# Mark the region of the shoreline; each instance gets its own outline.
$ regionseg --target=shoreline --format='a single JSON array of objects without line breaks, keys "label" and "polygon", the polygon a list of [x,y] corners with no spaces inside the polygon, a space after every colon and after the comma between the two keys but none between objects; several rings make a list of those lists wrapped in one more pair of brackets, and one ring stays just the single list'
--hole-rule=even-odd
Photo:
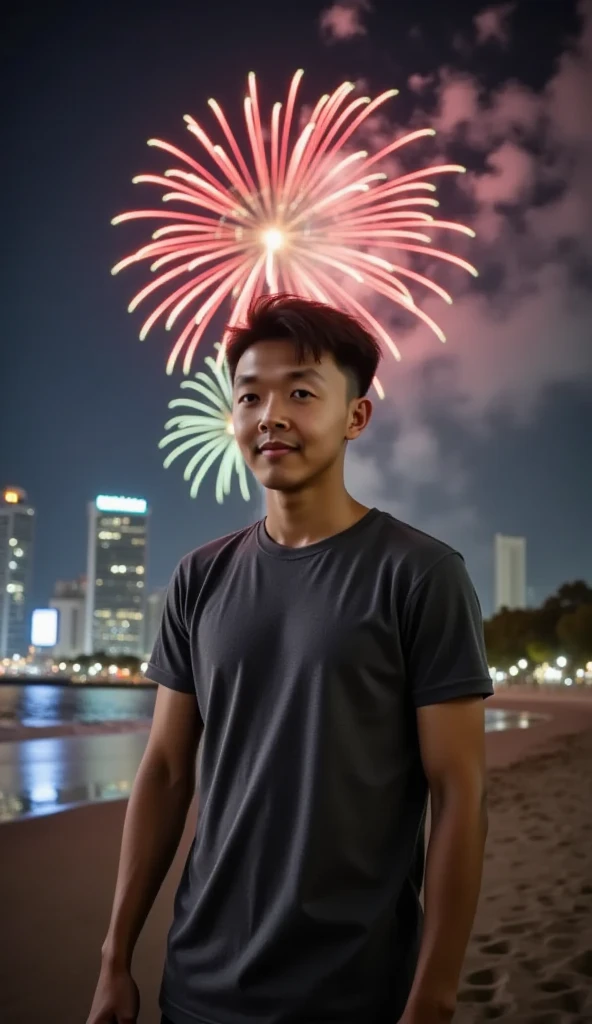
[{"label": "shoreline", "polygon": [[[509,688],[500,688],[486,702],[486,708],[517,712],[521,711],[548,716],[547,721],[542,721],[527,729],[511,728],[504,730],[503,735],[517,733],[510,751],[501,739],[502,734],[494,730],[487,733],[487,743],[493,750],[493,763],[498,763],[498,759],[515,761],[535,751],[541,738],[546,741],[573,731],[578,732],[592,725],[592,688],[569,691],[562,687],[550,687],[514,686]],[[16,721],[10,722],[0,720],[0,743],[61,737],[103,735],[150,731],[151,718],[131,718],[89,722],[64,722],[39,726],[28,726]],[[140,685],[107,684],[119,689],[156,689],[156,684]],[[75,687],[83,684],[64,684],[51,681],[50,685]],[[101,684],[92,683],[82,685],[97,686]]]},{"label": "shoreline", "polygon": [[125,733],[148,732],[151,725],[151,719],[123,719],[92,723],[74,722],[43,726],[27,726],[17,723],[13,725],[0,722],[0,744],[4,742],[16,742],[28,740],[80,736],[108,735]]}]

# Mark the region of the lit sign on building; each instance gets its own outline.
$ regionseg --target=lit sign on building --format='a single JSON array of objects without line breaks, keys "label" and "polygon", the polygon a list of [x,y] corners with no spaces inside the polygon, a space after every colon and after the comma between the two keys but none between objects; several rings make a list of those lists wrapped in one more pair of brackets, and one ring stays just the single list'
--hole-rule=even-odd
[{"label": "lit sign on building", "polygon": [[58,610],[53,608],[35,609],[32,615],[31,644],[36,647],[53,647],[57,644],[58,634]]},{"label": "lit sign on building", "polygon": [[4,500],[7,504],[18,504],[20,499],[17,491],[9,489],[5,491],[3,496]]},{"label": "lit sign on building", "polygon": [[99,495],[96,499],[96,506],[99,511],[106,512],[136,514],[145,514],[147,510],[147,503],[145,499],[117,496]]}]

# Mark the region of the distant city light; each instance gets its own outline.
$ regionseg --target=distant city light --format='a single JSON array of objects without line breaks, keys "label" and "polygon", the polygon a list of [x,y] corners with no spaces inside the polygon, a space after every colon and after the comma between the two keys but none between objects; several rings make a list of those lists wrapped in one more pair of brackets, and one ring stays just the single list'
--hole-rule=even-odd
[{"label": "distant city light", "polygon": [[60,661],[59,666],[60,671],[65,671],[67,666],[65,662],[61,662]]},{"label": "distant city light", "polygon": [[517,666],[514,665],[509,668],[509,674],[513,677],[517,676],[519,672],[519,670]]},{"label": "distant city light", "polygon": [[58,637],[58,610],[53,608],[46,608],[33,610],[31,629],[31,644],[35,647],[45,647],[49,648],[56,645]]},{"label": "distant city light", "polygon": [[573,681],[572,680],[570,677],[566,677],[568,678],[565,678],[564,682],[566,686],[571,686]]},{"label": "distant city light", "polygon": [[143,662],[140,667],[142,673],[145,673],[148,667],[148,663],[147,662]]},{"label": "distant city light", "polygon": [[518,661],[518,665],[519,669],[524,670],[528,667],[528,663],[526,659],[521,659]]},{"label": "distant city light", "polygon": [[4,501],[9,504],[18,504],[19,500],[19,496],[17,492],[13,490],[6,490],[4,493]]},{"label": "distant city light", "polygon": [[33,785],[30,794],[32,802],[40,804],[47,803],[53,803],[57,801],[58,797],[58,792],[55,786],[48,782],[42,782]]},{"label": "distant city light", "polygon": [[559,668],[565,668],[567,664],[567,658],[564,656],[560,656],[556,659],[556,663]]},{"label": "distant city light", "polygon": [[75,663],[73,666],[73,671],[77,673],[78,672],[79,672],[81,667],[79,663]]},{"label": "distant city light", "polygon": [[99,511],[106,512],[118,512],[136,514],[145,514],[147,510],[147,503],[145,499],[117,496],[99,495],[96,499],[96,507]]}]

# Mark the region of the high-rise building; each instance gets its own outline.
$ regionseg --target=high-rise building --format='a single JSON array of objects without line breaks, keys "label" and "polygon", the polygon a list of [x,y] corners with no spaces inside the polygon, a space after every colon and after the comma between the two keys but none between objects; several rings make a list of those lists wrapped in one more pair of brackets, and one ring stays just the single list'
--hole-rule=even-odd
[{"label": "high-rise building", "polygon": [[50,607],[58,611],[58,639],[53,651],[53,656],[57,658],[73,659],[85,651],[85,618],[86,596],[86,579],[82,577],[72,581],[57,581],[52,598],[49,603]]},{"label": "high-rise building", "polygon": [[144,643],[145,578],[146,574],[149,511],[145,499],[99,495],[89,506],[89,521],[85,623],[85,653],[89,654],[102,652],[115,656],[119,654],[142,655]]},{"label": "high-rise building", "polygon": [[166,599],[167,587],[162,587],[154,590],[148,595],[146,605],[144,643],[144,652],[147,657],[150,657],[159,629]]},{"label": "high-rise building", "polygon": [[12,657],[16,654],[24,657],[28,651],[30,638],[29,633],[30,594],[32,570],[35,511],[28,503],[26,493],[20,488],[6,487],[0,497],[0,658]]},{"label": "high-rise building", "polygon": [[509,609],[520,609],[526,607],[526,538],[517,536],[508,536],[496,533],[495,537],[494,560],[494,603],[496,612],[505,607]]}]

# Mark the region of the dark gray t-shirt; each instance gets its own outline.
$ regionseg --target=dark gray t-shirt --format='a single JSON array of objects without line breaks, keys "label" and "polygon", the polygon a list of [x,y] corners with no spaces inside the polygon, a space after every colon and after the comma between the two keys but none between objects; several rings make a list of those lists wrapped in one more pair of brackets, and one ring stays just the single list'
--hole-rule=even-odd
[{"label": "dark gray t-shirt", "polygon": [[491,695],[478,602],[461,557],[453,549],[374,508],[347,531],[304,548],[287,548],[272,541],[261,522],[195,550],[181,561],[171,581],[160,632],[146,676],[154,681],[196,696],[204,725],[197,829],[177,895],[161,994],[161,1009],[177,1024],[321,1024],[394,1024],[406,1001],[414,971],[421,928],[420,892],[424,865],[423,834],[427,789],[418,746],[416,708],[466,695]]}]

